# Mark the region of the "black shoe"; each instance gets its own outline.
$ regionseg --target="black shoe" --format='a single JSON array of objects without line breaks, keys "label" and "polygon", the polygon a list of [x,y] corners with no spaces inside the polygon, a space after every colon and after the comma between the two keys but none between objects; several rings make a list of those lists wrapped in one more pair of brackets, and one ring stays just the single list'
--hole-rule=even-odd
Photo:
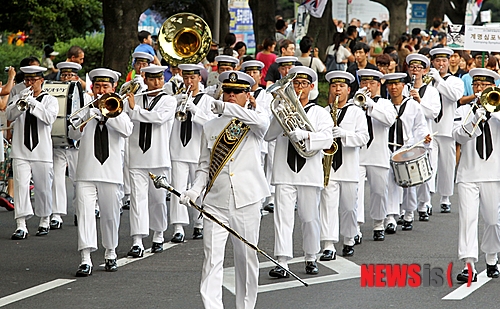
[{"label": "black shoe", "polygon": [[124,211],[122,207],[120,207],[119,211],[120,217],[122,215]]},{"label": "black shoe", "polygon": [[399,216],[399,217],[397,221],[397,225],[403,225],[404,221],[404,215],[403,215]]},{"label": "black shoe", "polygon": [[306,261],[305,264],[306,264],[305,269],[306,273],[309,274],[315,275],[319,273],[319,269],[318,269],[316,261]]},{"label": "black shoe", "polygon": [[269,213],[273,213],[274,211],[274,204],[272,203],[267,204],[266,207],[265,205],[263,209],[269,212]]},{"label": "black shoe", "polygon": [[193,235],[192,239],[196,240],[197,239],[203,239],[203,228],[194,228],[193,231]]},{"label": "black shoe", "polygon": [[269,276],[275,278],[289,278],[289,275],[287,271],[283,268],[279,266],[276,266],[276,267],[270,270],[269,272]]},{"label": "black shoe", "polygon": [[81,264],[78,268],[78,269],[76,273],[76,277],[87,277],[91,275],[92,275],[92,266],[91,266],[87,264]]},{"label": "black shoe", "polygon": [[402,227],[402,230],[407,231],[409,231],[413,229],[413,224],[412,226],[413,221],[407,221],[405,220]]},{"label": "black shoe", "polygon": [[[462,272],[457,275],[457,281],[464,283],[467,283],[469,278],[468,269],[463,269]],[[477,282],[477,273],[473,273],[472,283],[473,282]]]},{"label": "black shoe", "polygon": [[125,210],[130,210],[130,200],[125,201],[122,205],[122,209]]},{"label": "black shoe", "polygon": [[373,233],[373,240],[376,241],[384,241],[385,237],[385,234],[383,230],[374,230]]},{"label": "black shoe", "polygon": [[116,259],[105,259],[105,271],[109,272],[113,272],[117,271],[117,266]]},{"label": "black shoe", "polygon": [[343,256],[353,256],[354,252],[354,251],[353,247],[355,246],[344,245],[343,248],[342,252]]},{"label": "black shoe", "polygon": [[26,239],[28,235],[28,233],[23,230],[19,229],[12,234],[11,239],[14,240],[19,240]]},{"label": "black shoe", "polygon": [[180,243],[184,242],[184,235],[180,233],[175,233],[171,240],[171,242],[176,243]]},{"label": "black shoe", "polygon": [[171,193],[169,192],[167,192],[166,199],[166,201],[170,201],[171,199]]},{"label": "black shoe", "polygon": [[79,226],[78,225],[77,215],[75,213],[74,218],[74,222],[73,222],[75,226]]},{"label": "black shoe", "polygon": [[418,214],[419,212],[419,221],[429,221],[429,216],[427,212],[428,211],[424,211],[420,212],[419,210]]},{"label": "black shoe", "polygon": [[50,223],[50,230],[52,230],[61,229],[62,227],[62,222],[57,220],[51,220]]},{"label": "black shoe", "polygon": [[48,234],[49,230],[49,228],[47,227],[38,227],[38,229],[35,235],[38,236],[46,236]]},{"label": "black shoe", "polygon": [[449,204],[441,204],[441,213],[450,213],[451,211],[451,205]]},{"label": "black shoe", "polygon": [[159,243],[153,242],[151,249],[151,253],[159,253],[163,252],[163,243]]},{"label": "black shoe", "polygon": [[496,264],[494,265],[488,265],[487,263],[486,271],[487,277],[494,278],[498,278],[500,275],[500,273]]},{"label": "black shoe", "polygon": [[433,214],[432,206],[427,206],[427,212],[429,216],[432,216]]},{"label": "black shoe", "polygon": [[97,209],[95,209],[95,216],[98,220],[100,217],[100,211]]},{"label": "black shoe", "polygon": [[324,250],[323,253],[320,258],[320,261],[325,261],[336,260],[336,252],[335,252],[331,250]]},{"label": "black shoe", "polygon": [[129,256],[135,258],[143,257],[144,255],[144,249],[143,249],[139,246],[138,245],[134,245],[129,251],[127,254],[127,256]]},{"label": "black shoe", "polygon": [[394,224],[394,223],[390,223],[386,226],[385,231],[388,234],[395,234],[397,230],[397,225]]},{"label": "black shoe", "polygon": [[362,236],[358,235],[357,234],[354,238],[355,244],[353,245],[360,245],[362,242]]}]

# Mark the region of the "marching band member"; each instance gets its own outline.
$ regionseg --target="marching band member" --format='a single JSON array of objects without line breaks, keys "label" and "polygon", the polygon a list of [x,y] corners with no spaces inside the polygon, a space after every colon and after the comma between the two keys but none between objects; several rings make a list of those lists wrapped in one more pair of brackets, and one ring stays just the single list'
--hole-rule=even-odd
[{"label": "marching band member", "polygon": [[[289,74],[298,73],[293,81],[293,87],[299,98],[288,98],[293,102],[298,100],[303,107],[314,129],[314,133],[297,127],[294,131],[289,132],[290,139],[283,134],[283,129],[275,116],[265,137],[266,141],[276,140],[276,144],[272,175],[272,183],[276,189],[276,202],[274,212],[275,236],[275,244],[274,251],[279,263],[283,268],[277,266],[269,272],[270,277],[283,278],[288,277],[288,260],[293,257],[293,241],[294,211],[296,203],[299,217],[302,225],[303,241],[303,249],[305,253],[305,269],[307,274],[318,274],[319,272],[316,262],[316,255],[320,250],[320,228],[319,205],[320,191],[323,186],[322,161],[321,150],[331,147],[333,140],[332,136],[333,120],[325,109],[308,100],[310,90],[315,86],[311,83],[318,79],[316,72],[309,68],[300,66],[290,69]],[[305,158],[299,154],[291,143],[303,142],[307,151],[319,151],[312,156]]]},{"label": "marching band member", "polygon": [[[407,97],[412,97],[415,101],[419,103],[426,120],[427,126],[431,133],[434,120],[439,114],[441,110],[441,102],[439,92],[430,84],[424,84],[422,76],[428,72],[430,65],[430,61],[426,56],[419,54],[411,54],[406,57],[406,61],[408,66],[408,72],[414,84],[404,88],[403,95]],[[431,179],[416,187],[418,204],[417,208],[419,215],[419,221],[428,221],[432,206],[431,203],[431,191],[434,191],[435,185],[433,177]],[[432,152],[433,142],[427,148],[433,169],[433,174],[436,169],[436,165],[432,161]]]},{"label": "marching band member", "polygon": [[[81,255],[81,263],[76,273],[76,277],[85,277],[91,275],[93,266],[90,254],[97,249],[97,233],[94,209],[97,199],[99,199],[100,211],[100,225],[102,236],[102,244],[105,249],[105,271],[113,272],[117,270],[115,249],[118,244],[118,232],[120,221],[120,210],[122,194],[123,175],[122,171],[123,165],[122,150],[124,146],[124,141],[132,132],[132,123],[128,115],[123,112],[113,118],[104,117],[99,109],[91,108],[87,114],[96,117],[85,125],[76,130],[70,127],[69,132],[70,138],[80,141],[76,178],[77,186],[76,190],[77,200],[76,212],[78,219],[78,249]],[[89,74],[93,84],[92,89],[95,97],[105,94],[113,93],[115,89],[114,84],[118,77],[114,71],[102,68],[92,70]]]},{"label": "marching band member", "polygon": [[[270,117],[272,116],[270,109],[270,103],[274,97],[265,91],[259,84],[262,76],[262,70],[265,64],[257,60],[250,60],[242,63],[241,68],[242,70],[253,78],[255,82],[250,91],[250,101],[254,109],[256,105],[261,105],[263,109],[267,112]],[[261,149],[262,157],[262,164],[264,168],[271,194],[267,201],[264,201],[263,210],[273,212],[274,206],[275,189],[273,185],[271,185],[272,167],[273,158],[274,158],[275,141],[269,142],[269,143],[263,140]]]},{"label": "marching band member", "polygon": [[[394,152],[402,147],[409,147],[420,140],[425,138],[425,144],[428,145],[431,139],[422,109],[419,103],[409,97],[403,96],[403,90],[405,86],[406,73],[393,73],[384,75],[389,93],[394,107],[397,113],[396,121],[389,130],[389,149]],[[390,168],[388,192],[386,226],[385,233],[392,234],[396,233],[397,225],[396,218],[399,218],[401,197],[401,187],[399,187],[394,179],[394,170]],[[403,203],[401,207],[405,212],[402,230],[412,230],[414,212],[417,208],[417,200],[415,187],[411,187],[403,189]]]},{"label": "marching band member", "polygon": [[[75,181],[76,167],[78,159],[78,149],[73,145],[66,147],[53,147],[53,167],[54,173],[52,189],[53,198],[52,211],[52,217],[50,223],[50,229],[60,229],[63,223],[62,216],[67,215],[67,202],[66,179],[66,168],[68,168],[68,176],[72,183],[74,188],[76,187]],[[56,65],[60,72],[60,80],[63,82],[79,81],[78,71],[82,68],[80,64],[73,62],[61,62]],[[83,95],[85,104],[91,101],[91,97],[87,93],[83,92],[79,95]],[[72,106],[72,111],[79,109],[80,105]],[[74,195],[73,200],[73,206],[76,206],[76,200]]]},{"label": "marching band member", "polygon": [[[225,55],[215,56],[215,61],[217,61],[217,75],[227,71],[231,71],[235,69],[238,64],[239,66],[239,59],[231,56]],[[218,84],[213,85],[206,87],[205,92],[211,96],[216,99],[220,99],[221,93],[221,89],[220,78]]]},{"label": "marching band member", "polygon": [[172,74],[172,76],[167,82],[165,88],[165,92],[169,95],[176,95],[180,93],[185,87],[182,76],[182,70],[177,66],[179,65],[170,65],[170,70]]},{"label": "marching band member", "polygon": [[164,84],[163,74],[167,67],[152,65],[141,69],[141,73],[145,74],[144,81],[149,91],[158,90],[158,92],[149,93],[135,98],[133,92],[127,95],[128,103],[125,109],[134,125],[132,133],[129,138],[129,167],[131,186],[131,198],[130,217],[131,235],[133,239],[133,245],[127,255],[133,257],[142,257],[144,253],[142,238],[149,236],[149,229],[153,230],[153,241],[151,252],[158,253],[163,251],[163,234],[167,227],[166,190],[157,190],[150,181],[149,172],[162,175],[169,175],[168,170],[170,166],[169,144],[164,141],[170,140],[171,128],[168,121],[173,119],[176,103],[174,98],[161,91]]},{"label": "marching band member", "polygon": [[440,203],[442,213],[449,213],[451,210],[451,203],[448,198],[453,194],[455,169],[456,161],[456,147],[454,139],[452,138],[453,118],[457,105],[457,101],[464,95],[464,84],[461,79],[448,73],[449,62],[449,58],[454,52],[448,48],[435,48],[430,51],[433,67],[428,74],[434,79],[434,86],[440,94],[442,108],[437,118],[435,118],[433,125],[433,131],[437,133],[434,139],[432,155],[435,158],[430,160],[438,163],[437,164],[436,192],[441,196]]},{"label": "marching band member", "polygon": [[[481,251],[485,253],[486,267],[486,277],[498,278],[500,274],[497,265],[498,260],[497,255],[500,250],[500,235],[499,214],[500,197],[498,193],[500,189],[500,157],[494,153],[500,149],[500,116],[498,112],[487,112],[485,108],[467,104],[460,107],[456,110],[453,132],[453,137],[461,146],[461,154],[456,177],[458,196],[459,229],[458,240],[458,258],[464,261],[465,265],[463,271],[457,275],[457,280],[461,282],[468,282],[470,275],[473,282],[477,282],[477,272],[474,265],[478,260],[478,217],[480,208],[484,223],[484,230],[481,245]],[[469,72],[472,79],[472,85],[474,93],[484,92],[488,87],[495,86],[495,81],[500,79],[500,75],[488,69],[476,68]],[[472,275],[467,268],[467,264],[471,265]],[[477,124],[477,129],[472,128]],[[472,116],[467,115],[471,111]]]},{"label": "marching band member", "polygon": [[141,83],[142,90],[145,88],[143,76],[141,69],[150,65],[151,62],[153,62],[154,58],[151,54],[144,52],[135,52],[132,54],[133,62],[133,71],[127,77],[127,82],[123,84],[121,89],[126,88],[128,84],[134,80]]},{"label": "marching band member", "polygon": [[[19,68],[24,74],[24,84],[28,87],[12,98],[13,103],[7,107],[6,116],[9,121],[13,121],[12,150],[11,154],[15,185],[14,190],[16,229],[11,238],[15,240],[25,239],[28,235],[28,230],[26,226],[26,220],[33,216],[33,210],[30,199],[30,181],[32,177],[35,187],[35,201],[34,206],[35,214],[41,218],[36,236],[43,236],[48,234],[50,216],[52,212],[52,192],[53,170],[52,144],[51,133],[52,125],[56,119],[59,109],[59,105],[56,98],[41,89],[44,81],[43,74],[47,69],[39,66],[28,66]],[[20,99],[25,100],[25,107],[21,104]]]},{"label": "marching band member", "polygon": [[[383,74],[379,71],[368,69],[362,69],[357,71],[358,76],[360,79],[360,90],[355,94],[354,99],[363,91],[363,87],[368,92],[364,94],[365,100],[364,107],[369,134],[369,138],[366,147],[361,147],[359,154],[360,159],[357,215],[358,216],[357,223],[364,223],[364,196],[365,178],[367,179],[370,190],[369,202],[370,216],[373,220],[373,238],[376,242],[385,240],[384,227],[384,220],[387,214],[387,205],[389,166],[390,153],[388,147],[388,134],[390,126],[394,124],[397,114],[392,104],[389,100],[380,97],[381,85],[381,81]],[[358,224],[358,237],[360,235],[359,226]]]},{"label": "marching band member", "polygon": [[[250,242],[256,244],[258,240],[260,223],[260,208],[261,200],[269,195],[263,170],[255,167],[261,163],[260,153],[261,141],[269,125],[269,118],[266,112],[261,110],[259,105],[254,111],[244,107],[248,104],[250,87],[255,83],[251,76],[241,72],[232,71],[219,74],[219,79],[222,83],[224,101],[213,101],[213,113],[223,115],[204,124],[201,142],[201,152],[195,182],[191,189],[183,193],[180,199],[183,204],[188,204],[190,200],[194,202],[204,189],[203,208],[232,228]],[[222,297],[223,265],[225,246],[229,233],[219,225],[208,219],[204,221],[204,259],[200,291],[205,308],[223,308]],[[257,300],[259,262],[256,252],[234,237],[231,237],[234,250],[236,301],[236,308],[254,308]]]},{"label": "marching band member", "polygon": [[329,260],[336,259],[336,251],[334,245],[339,239],[339,218],[340,220],[340,234],[344,235],[342,252],[344,256],[352,256],[354,252],[353,247],[355,243],[354,239],[358,232],[357,227],[357,194],[359,178],[359,151],[360,147],[367,144],[369,137],[367,122],[363,110],[353,104],[352,100],[348,100],[350,89],[349,84],[353,82],[355,78],[350,73],[339,71],[333,71],[326,74],[325,78],[329,83],[329,106],[326,108],[334,120],[333,137],[338,149],[333,156],[332,164],[324,167],[331,170],[329,182],[321,192],[320,208],[321,228],[321,239],[324,243],[324,250],[320,260]]},{"label": "marching band member", "polygon": [[[179,67],[182,71],[183,81],[186,87],[190,87],[190,93],[191,99],[188,100],[188,93],[177,96],[179,104],[179,108],[186,103],[184,112],[187,119],[177,119],[173,121],[172,133],[170,139],[170,155],[172,162],[172,184],[177,188],[183,190],[187,189],[188,183],[192,184],[195,179],[195,174],[200,155],[200,146],[202,135],[202,128],[205,123],[217,116],[211,112],[212,103],[214,99],[210,96],[200,91],[199,87],[201,80],[201,71],[205,70],[203,66],[192,64],[180,64]],[[189,225],[189,214],[188,207],[179,203],[178,196],[171,196],[170,209],[170,221],[174,228],[174,234],[171,241],[175,243],[183,243],[185,238],[184,226]],[[192,216],[194,224],[193,239],[203,239],[203,221],[200,217],[198,211],[193,211]]]}]

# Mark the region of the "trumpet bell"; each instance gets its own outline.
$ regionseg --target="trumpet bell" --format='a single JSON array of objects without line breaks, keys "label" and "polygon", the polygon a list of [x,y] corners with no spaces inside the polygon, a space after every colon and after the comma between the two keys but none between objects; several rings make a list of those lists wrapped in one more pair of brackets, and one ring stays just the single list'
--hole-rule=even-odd
[{"label": "trumpet bell", "polygon": [[176,121],[177,120],[181,122],[183,122],[187,120],[187,113],[182,111],[177,111],[175,114]]},{"label": "trumpet bell", "polygon": [[212,38],[210,29],[204,20],[200,17],[194,14],[188,13],[180,13],[172,16],[165,21],[160,28],[158,40],[159,44],[159,49],[162,56],[170,65],[177,65],[181,63],[189,64],[198,63],[202,61],[208,53],[210,49]]},{"label": "trumpet bell", "polygon": [[483,107],[489,112],[491,113],[500,111],[500,88],[494,86],[484,89],[480,97],[480,102]]}]

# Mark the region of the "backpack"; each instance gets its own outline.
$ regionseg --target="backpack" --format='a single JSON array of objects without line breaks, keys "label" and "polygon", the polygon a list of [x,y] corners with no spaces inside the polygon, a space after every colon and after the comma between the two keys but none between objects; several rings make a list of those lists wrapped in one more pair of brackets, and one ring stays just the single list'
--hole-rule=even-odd
[{"label": "backpack", "polygon": [[[338,63],[336,59],[336,55],[337,51],[335,51],[333,55],[329,53],[328,52],[325,64],[326,68],[326,72],[335,71],[344,71],[344,67],[342,63]],[[333,48],[332,46],[329,47]]]}]

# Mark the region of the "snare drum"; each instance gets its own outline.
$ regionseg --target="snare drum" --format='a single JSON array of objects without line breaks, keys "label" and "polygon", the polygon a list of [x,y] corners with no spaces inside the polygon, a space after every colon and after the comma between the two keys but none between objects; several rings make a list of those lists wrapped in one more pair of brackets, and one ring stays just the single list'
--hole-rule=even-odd
[{"label": "snare drum", "polygon": [[429,180],[432,175],[432,170],[429,159],[428,153],[424,147],[415,147],[411,149],[399,151],[393,154],[390,162],[393,169],[396,184],[402,187],[409,187],[421,184]]},{"label": "snare drum", "polygon": [[68,116],[74,111],[75,111],[84,105],[84,101],[82,88],[80,82],[76,81],[69,82],[53,81],[44,81],[43,89],[58,100],[59,106],[59,112],[55,121],[52,126],[52,130],[51,134],[53,143],[53,147],[65,147],[74,146],[74,141],[68,138]]}]

